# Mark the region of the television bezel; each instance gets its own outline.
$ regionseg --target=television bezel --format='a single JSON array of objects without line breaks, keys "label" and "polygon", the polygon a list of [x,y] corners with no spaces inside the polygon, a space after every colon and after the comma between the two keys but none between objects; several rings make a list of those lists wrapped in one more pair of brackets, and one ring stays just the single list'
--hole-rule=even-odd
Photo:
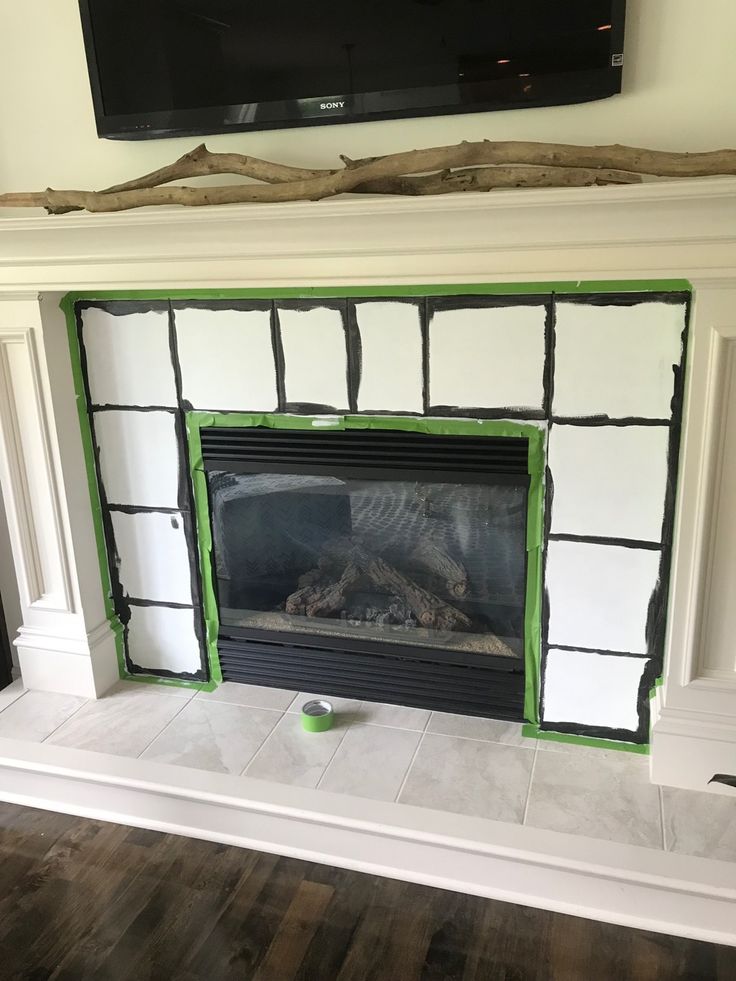
[{"label": "television bezel", "polygon": [[[621,93],[626,0],[611,0],[610,65],[601,69],[532,76],[534,90],[532,95],[523,92],[528,81],[519,77],[489,82],[471,82],[448,86],[434,86],[352,94],[330,93],[299,100],[258,102],[235,105],[115,115],[105,113],[90,10],[91,0],[78,0],[98,136],[106,139],[139,140],[253,131],[378,120],[475,113],[511,109],[579,104],[602,99]],[[324,103],[345,103],[335,108],[322,109]]]}]

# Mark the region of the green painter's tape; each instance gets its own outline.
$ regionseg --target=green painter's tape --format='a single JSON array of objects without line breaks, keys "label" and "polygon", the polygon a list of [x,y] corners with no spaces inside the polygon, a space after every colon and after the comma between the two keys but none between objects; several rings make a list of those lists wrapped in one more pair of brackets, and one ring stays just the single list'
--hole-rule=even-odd
[{"label": "green painter's tape", "polygon": [[216,682],[222,678],[217,648],[218,612],[213,580],[211,556],[212,547],[207,484],[202,461],[201,428],[261,427],[274,429],[323,430],[397,430],[439,435],[474,435],[524,437],[528,439],[528,469],[530,476],[527,525],[527,569],[524,640],[525,680],[524,715],[529,722],[538,723],[541,650],[541,567],[546,430],[532,424],[498,420],[462,420],[438,418],[339,415],[314,417],[267,413],[224,413],[190,412],[186,415],[190,470],[193,483],[207,645],[211,676]]},{"label": "green painter's tape", "polygon": [[635,292],[682,292],[692,290],[690,282],[684,279],[643,280],[636,280],[511,282],[474,284],[373,285],[357,287],[267,287],[240,289],[109,290],[89,291],[70,293],[66,299],[71,303],[81,300],[167,300],[289,299],[372,297],[401,296],[517,295],[560,293],[568,294]]},{"label": "green painter's tape", "polygon": [[650,748],[648,744],[637,744],[611,740],[540,730],[537,725],[527,724],[522,727],[522,733],[524,737],[548,741],[574,744],[602,749],[621,751],[644,755],[649,755]]}]

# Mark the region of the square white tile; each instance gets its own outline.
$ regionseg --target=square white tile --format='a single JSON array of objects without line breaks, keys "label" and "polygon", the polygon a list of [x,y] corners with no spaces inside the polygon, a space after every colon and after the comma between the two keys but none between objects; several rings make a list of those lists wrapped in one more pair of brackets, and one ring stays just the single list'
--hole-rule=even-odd
[{"label": "square white tile", "polygon": [[685,304],[681,303],[642,302],[632,306],[598,306],[582,303],[558,303],[556,310],[555,376],[554,380],[553,413],[558,416],[606,415],[611,418],[670,418],[670,404],[674,387],[673,366],[681,361],[681,336],[685,323]]},{"label": "square white tile", "polygon": [[143,758],[215,772],[240,774],[281,717],[279,712],[223,703],[203,701],[195,698],[189,702],[174,720],[151,744],[143,754]]},{"label": "square white tile", "polygon": [[402,803],[514,823],[522,823],[532,766],[535,755],[532,750],[492,742],[426,733],[398,801]]},{"label": "square white tile", "polygon": [[16,679],[0,691],[0,712],[1,712],[24,694],[25,690],[21,677]]},{"label": "square white tile", "polygon": [[347,383],[347,351],[343,316],[339,310],[321,306],[304,310],[277,308],[285,363],[285,380],[286,400],[290,403],[325,406],[344,411],[349,407]]},{"label": "square white tile", "polygon": [[142,697],[151,696],[172,696],[187,700],[195,696],[196,688],[178,684],[172,678],[172,683],[167,683],[160,679],[153,680],[153,676],[145,676],[147,680],[132,680],[124,679],[117,682],[105,697],[116,692],[128,692]]},{"label": "square white tile", "polygon": [[386,801],[393,801],[398,793],[422,735],[415,731],[368,725],[356,725],[349,730],[336,752],[319,785],[320,789]]},{"label": "square white tile", "polygon": [[554,645],[647,654],[646,627],[649,603],[659,576],[660,552],[653,550],[565,541],[550,541],[548,545],[545,585],[549,595],[549,644]]},{"label": "square white tile", "polygon": [[432,406],[473,407],[503,409],[542,408],[544,395],[545,333],[546,309],[543,305],[513,305],[435,311],[429,323],[429,401]]},{"label": "square white tile", "polygon": [[91,307],[82,311],[83,339],[86,356],[91,401],[98,405],[177,406],[174,371],[169,342],[168,312],[164,310],[114,315],[99,308]]},{"label": "square white tile", "polygon": [[632,755],[624,752],[594,755],[541,752],[537,754],[525,824],[551,830],[652,848],[662,848],[662,832],[658,788],[649,781],[648,767],[642,767]]},{"label": "square white tile", "polygon": [[194,673],[201,669],[201,656],[200,645],[194,627],[195,610],[161,607],[148,607],[132,606],[128,630],[128,650],[131,661],[141,668],[166,669],[176,673]]},{"label": "square white tile", "polygon": [[356,303],[355,310],[361,341],[361,377],[358,398],[358,411],[396,411],[421,413],[423,409],[423,360],[421,326],[419,308],[417,302],[368,301]]},{"label": "square white tile", "polygon": [[192,604],[192,588],[189,551],[182,514],[147,512],[139,513],[111,512],[111,519],[117,555],[120,580],[124,593],[134,599],[183,604]]},{"label": "square white tile", "polygon": [[429,720],[431,713],[427,710],[390,704],[364,701],[354,713],[356,723],[379,725],[420,731],[424,730]]},{"label": "square white tile", "polygon": [[433,712],[427,728],[427,732],[495,742],[532,749],[536,748],[536,740],[522,737],[522,724],[512,722],[446,713]]},{"label": "square white tile", "polygon": [[300,716],[287,712],[280,720],[246,769],[245,775],[305,787],[316,787],[347,731],[349,723],[337,721],[333,728],[323,733],[306,732],[303,728]]},{"label": "square white tile", "polygon": [[670,851],[725,861],[736,862],[736,790],[727,795],[707,793],[667,787],[662,788],[666,848]]},{"label": "square white tile", "polygon": [[183,396],[197,410],[275,411],[278,404],[275,363],[271,333],[270,309],[242,310],[192,308],[174,310]]},{"label": "square white tile", "polygon": [[50,737],[48,741],[54,744],[127,757],[137,757],[161,731],[189,702],[185,699],[171,695],[155,695],[143,691],[144,685],[138,685],[134,691],[132,687],[115,689],[100,699],[87,701],[79,711],[55,732]]},{"label": "square white tile", "polygon": [[661,542],[666,489],[669,427],[627,427],[553,425],[550,431],[548,460],[554,488],[551,529],[553,533],[643,540],[653,542]]},{"label": "square white tile", "polygon": [[201,691],[195,697],[202,700],[224,702],[232,704],[286,711],[295,699],[296,693],[289,690],[229,682],[224,682],[211,692]]},{"label": "square white tile", "polygon": [[173,413],[124,411],[111,409],[94,413],[95,438],[99,450],[100,468],[107,503],[130,506],[175,508],[179,506],[180,457]]},{"label": "square white tile", "polygon": [[555,649],[550,648],[547,655],[544,679],[544,698],[543,705],[545,722],[572,723],[636,731],[639,725],[638,704],[639,686],[644,672],[649,663],[648,659]]},{"label": "square white tile", "polygon": [[12,701],[0,712],[0,737],[27,740],[33,742],[42,742],[85,705],[86,699],[76,696],[40,691],[28,691]]}]

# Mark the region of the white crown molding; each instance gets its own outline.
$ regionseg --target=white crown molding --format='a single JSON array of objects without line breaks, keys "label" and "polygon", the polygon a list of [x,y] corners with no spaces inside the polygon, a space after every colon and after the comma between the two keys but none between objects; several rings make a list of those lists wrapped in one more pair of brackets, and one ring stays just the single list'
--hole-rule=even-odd
[{"label": "white crown molding", "polygon": [[422,198],[399,198],[352,196],[314,202],[192,208],[157,208],[116,214],[14,217],[0,218],[0,290],[69,289],[274,285],[426,281],[466,282],[479,279],[566,279],[610,277],[705,276],[711,281],[734,275],[736,267],[736,178],[726,177],[609,187],[522,190]]}]

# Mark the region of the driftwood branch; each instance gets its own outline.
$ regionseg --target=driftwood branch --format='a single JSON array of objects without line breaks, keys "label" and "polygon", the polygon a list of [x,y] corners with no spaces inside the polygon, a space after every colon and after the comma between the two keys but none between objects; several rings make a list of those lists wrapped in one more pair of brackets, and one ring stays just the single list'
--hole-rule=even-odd
[{"label": "driftwood branch", "polygon": [[[111,212],[156,205],[198,206],[241,203],[269,203],[303,200],[317,200],[345,193],[420,195],[489,190],[512,187],[554,187],[633,183],[647,178],[678,178],[736,174],[736,150],[728,149],[699,153],[677,153],[615,145],[589,147],[560,144],[482,141],[411,151],[358,160],[342,157],[343,167],[336,170],[315,170],[291,167],[240,154],[211,152],[202,144],[167,167],[101,191],[47,189],[39,192],[0,194],[0,207],[42,207],[54,215],[75,210]],[[213,187],[167,186],[173,181],[232,173],[251,182]]]}]

